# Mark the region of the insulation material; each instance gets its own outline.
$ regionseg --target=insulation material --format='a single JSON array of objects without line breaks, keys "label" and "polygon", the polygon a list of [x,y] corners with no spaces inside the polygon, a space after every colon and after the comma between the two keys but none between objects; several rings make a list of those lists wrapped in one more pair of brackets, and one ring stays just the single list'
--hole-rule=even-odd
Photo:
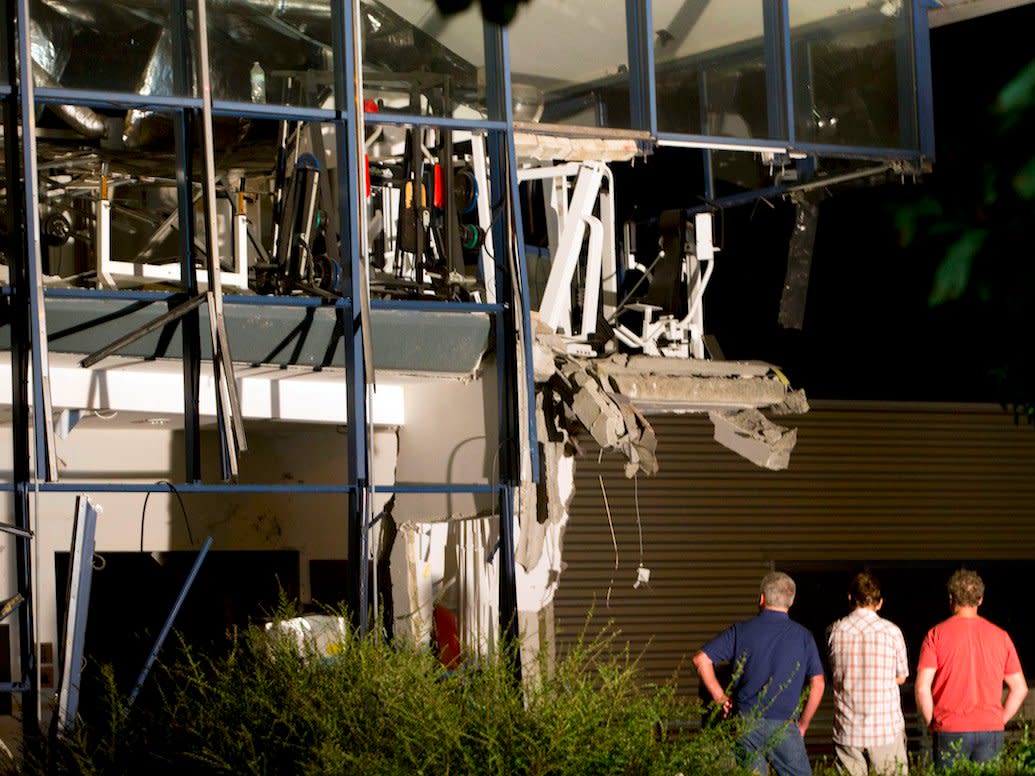
[{"label": "insulation material", "polygon": [[782,470],[788,467],[790,454],[796,442],[796,429],[788,429],[773,423],[764,417],[758,410],[749,409],[735,412],[710,412],[709,416],[714,425],[714,438],[721,444],[759,466],[770,470]]},{"label": "insulation material", "polygon": [[[547,476],[555,482],[558,494],[557,515],[543,523],[524,520],[521,526],[516,549],[518,609],[522,611],[539,611],[552,602],[563,567],[561,556],[564,530],[569,518],[568,510],[574,494],[574,456],[564,455],[560,445],[551,445],[546,449],[553,448],[562,453],[552,457],[553,470]],[[536,538],[532,541],[528,540],[529,535]],[[541,495],[545,496],[545,489],[541,489]]]},{"label": "insulation material", "polygon": [[486,518],[449,522],[457,569],[457,604],[461,644],[466,655],[486,655],[496,648],[499,630],[499,585],[498,520]]},{"label": "insulation material", "polygon": [[424,524],[404,523],[398,526],[398,535],[392,549],[391,568],[394,614],[394,632],[396,637],[409,638],[416,644],[426,644],[430,642],[434,604],[444,596],[445,558],[448,529],[447,523],[430,523]]},{"label": "insulation material", "polygon": [[528,687],[534,684],[544,668],[549,672],[554,663],[553,602],[564,566],[562,559],[563,536],[569,519],[569,510],[574,494],[575,459],[564,443],[544,444],[542,475],[538,490],[538,499],[522,500],[522,519],[516,551],[516,578],[522,671]]}]

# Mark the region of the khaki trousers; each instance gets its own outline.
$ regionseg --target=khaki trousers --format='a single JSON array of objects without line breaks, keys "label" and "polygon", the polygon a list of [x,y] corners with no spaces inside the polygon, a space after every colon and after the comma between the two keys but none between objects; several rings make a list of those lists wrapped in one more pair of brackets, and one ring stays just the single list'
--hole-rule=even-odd
[{"label": "khaki trousers", "polygon": [[867,776],[872,773],[882,776],[904,776],[909,772],[904,734],[899,740],[884,745],[868,747],[850,747],[835,743],[838,770],[848,776]]}]

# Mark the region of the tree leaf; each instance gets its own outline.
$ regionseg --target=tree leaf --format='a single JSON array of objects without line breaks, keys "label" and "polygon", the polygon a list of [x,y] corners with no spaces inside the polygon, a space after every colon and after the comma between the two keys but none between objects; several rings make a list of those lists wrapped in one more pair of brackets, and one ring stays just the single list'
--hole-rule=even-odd
[{"label": "tree leaf", "polygon": [[973,261],[981,249],[988,235],[987,229],[973,229],[965,232],[951,245],[935,273],[933,287],[928,300],[929,305],[934,306],[959,298],[966,292],[969,283]]},{"label": "tree leaf", "polygon": [[1026,200],[1030,200],[1035,199],[1035,157],[1032,157],[1021,167],[1012,179],[1013,188],[1020,197]]}]

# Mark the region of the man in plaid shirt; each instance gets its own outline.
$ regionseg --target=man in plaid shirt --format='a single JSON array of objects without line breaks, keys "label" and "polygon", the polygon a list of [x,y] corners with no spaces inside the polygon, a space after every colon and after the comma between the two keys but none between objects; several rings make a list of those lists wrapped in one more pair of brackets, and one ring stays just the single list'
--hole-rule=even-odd
[{"label": "man in plaid shirt", "polygon": [[833,736],[837,758],[841,769],[851,776],[866,776],[870,769],[879,774],[905,774],[907,770],[904,717],[902,713],[899,687],[908,677],[907,655],[903,635],[897,626],[877,614],[883,603],[880,586],[873,576],[865,572],[854,576],[849,591],[849,600],[854,606],[852,613],[832,624],[828,636],[834,703]]}]

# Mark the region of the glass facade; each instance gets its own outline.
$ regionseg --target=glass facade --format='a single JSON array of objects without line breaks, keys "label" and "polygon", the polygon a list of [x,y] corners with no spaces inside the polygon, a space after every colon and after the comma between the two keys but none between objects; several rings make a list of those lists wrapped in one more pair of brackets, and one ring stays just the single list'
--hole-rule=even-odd
[{"label": "glass facade", "polygon": [[654,46],[658,130],[664,132],[732,138],[780,138],[770,126],[763,5],[755,0],[717,0],[689,3],[662,0],[653,4],[655,33]]},{"label": "glass facade", "polygon": [[37,87],[98,90],[157,96],[185,96],[193,91],[191,83],[177,84],[174,75],[177,29],[183,17],[174,2],[119,3],[108,0],[63,0],[59,2],[30,2],[33,70]]},{"label": "glass facade", "polygon": [[213,99],[297,106],[335,108],[334,95],[331,0],[287,0],[275,3],[258,0],[232,0],[228,2],[209,2],[207,24],[211,86]]},{"label": "glass facade", "polygon": [[915,82],[909,4],[894,0],[880,4],[861,5],[853,2],[821,3],[789,0],[794,89],[796,138],[799,142],[856,147],[916,149],[918,144],[915,112]]},{"label": "glass facade", "polygon": [[626,6],[625,0],[570,0],[564,3],[533,2],[523,6],[509,29],[510,36],[512,92],[515,120],[596,127],[625,128],[632,127],[630,113],[630,84]]},{"label": "glass facade", "polygon": [[482,21],[476,4],[463,13],[446,16],[439,11],[436,4],[422,0],[385,0],[385,2],[362,2],[359,23],[362,29],[364,98],[372,102],[380,112],[471,119],[486,118],[485,93],[486,86],[485,75],[486,61]]}]

